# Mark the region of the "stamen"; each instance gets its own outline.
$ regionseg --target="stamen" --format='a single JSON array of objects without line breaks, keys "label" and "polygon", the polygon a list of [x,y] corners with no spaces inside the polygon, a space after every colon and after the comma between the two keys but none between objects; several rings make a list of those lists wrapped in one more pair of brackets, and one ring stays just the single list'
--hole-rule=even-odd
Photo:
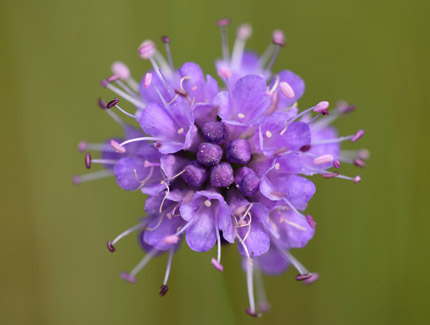
[{"label": "stamen", "polygon": [[350,140],[355,136],[353,135],[348,135],[350,136],[339,137],[339,138],[323,140],[315,142],[312,143],[312,145],[328,144],[333,143],[338,143],[343,142],[349,140]]},{"label": "stamen", "polygon": [[315,229],[316,225],[316,224],[312,216],[310,215],[306,215],[306,217],[305,215],[306,219],[311,227],[311,228]]},{"label": "stamen", "polygon": [[160,214],[162,211],[162,209],[165,201],[170,193],[170,189],[167,183],[163,180],[162,182],[161,180],[161,184],[165,185],[166,187],[166,193],[162,200],[159,210]]},{"label": "stamen", "polygon": [[325,155],[319,156],[313,160],[313,163],[316,165],[320,165],[333,162],[334,158],[331,154],[327,154]]},{"label": "stamen", "polygon": [[88,151],[85,156],[85,165],[87,169],[90,169],[91,167],[91,162],[92,160],[91,155]]},{"label": "stamen", "polygon": [[116,141],[115,140],[111,140],[110,142],[110,146],[117,152],[120,153],[124,153],[126,152],[126,148],[125,148],[120,144]]},{"label": "stamen", "polygon": [[210,208],[212,204],[210,200],[205,200],[204,203],[205,206],[209,208],[209,206]]},{"label": "stamen", "polygon": [[93,159],[92,158],[91,163],[95,163],[111,165],[115,165],[118,161],[119,160],[109,159]]},{"label": "stamen", "polygon": [[[125,152],[125,148],[117,150],[112,143],[113,141],[121,147],[122,147],[130,143],[142,141],[157,141],[162,140],[161,138],[151,137],[137,137],[139,138],[135,138],[127,140],[119,144],[116,141],[112,140],[111,141],[111,146],[116,150],[121,153]],[[123,152],[120,150],[124,150]]]},{"label": "stamen", "polygon": [[106,109],[107,108],[107,104],[103,99],[99,98],[98,99],[98,106],[103,109]]},{"label": "stamen", "polygon": [[314,109],[314,112],[322,113],[324,115],[328,115],[328,113],[327,109],[329,106],[329,102],[327,101],[320,101],[322,102],[318,103]]},{"label": "stamen", "polygon": [[173,255],[174,255],[174,250],[172,247],[169,251],[169,254],[167,266],[165,276],[163,283],[162,287],[161,285],[160,295],[163,296],[167,293],[168,289],[167,283],[169,276],[171,268]]},{"label": "stamen", "polygon": [[322,176],[325,178],[333,178],[338,176],[339,174],[340,173],[336,171],[334,172],[326,172],[322,173]]},{"label": "stamen", "polygon": [[179,242],[180,238],[179,236],[171,235],[164,237],[163,240],[166,244],[177,244]]},{"label": "stamen", "polygon": [[245,114],[241,113],[238,113],[238,118],[242,119],[245,118]]},{"label": "stamen", "polygon": [[144,109],[145,107],[144,103],[142,102],[138,99],[128,94],[124,91],[116,87],[109,83],[106,83],[102,85],[118,95],[122,97],[139,108]]},{"label": "stamen", "polygon": [[355,142],[363,136],[365,132],[365,131],[361,129],[359,130],[358,130],[356,134],[351,138],[351,142]]},{"label": "stamen", "polygon": [[225,79],[229,79],[232,75],[232,71],[229,68],[225,67],[220,67],[222,68],[218,69],[217,74],[221,77]]},{"label": "stamen", "polygon": [[364,168],[365,166],[365,162],[363,160],[359,159],[354,159],[353,162],[354,165],[360,167]]},{"label": "stamen", "polygon": [[125,280],[131,283],[135,283],[137,280],[135,277],[146,265],[154,256],[156,251],[155,247],[144,256],[144,257],[136,266],[130,273],[122,272],[120,276]]},{"label": "stamen", "polygon": [[75,185],[78,185],[84,182],[100,179],[112,176],[115,174],[110,170],[101,170],[94,172],[90,173],[78,176],[78,175],[72,176],[72,180]]},{"label": "stamen", "polygon": [[218,271],[223,272],[223,265],[218,262],[217,259],[213,258],[211,259],[211,263]]},{"label": "stamen", "polygon": [[[114,106],[124,114],[134,119],[136,119],[136,116],[127,112],[117,105],[118,101],[117,97],[115,102],[115,98],[113,101],[109,102],[107,106],[108,109]],[[112,106],[109,106],[110,105]]]},{"label": "stamen", "polygon": [[278,105],[279,101],[279,96],[278,92],[273,92],[271,100],[271,104],[267,110],[265,114],[266,116],[270,116],[276,109]]},{"label": "stamen", "polygon": [[335,168],[340,168],[341,166],[339,159],[335,159],[337,160],[334,160],[333,165]]},{"label": "stamen", "polygon": [[275,47],[275,51],[269,63],[266,67],[265,69],[266,71],[270,71],[275,63],[279,53],[280,47],[286,46],[285,45],[285,37],[282,31],[280,30],[275,30],[273,33],[272,42],[276,45]]},{"label": "stamen", "polygon": [[153,57],[156,51],[156,48],[154,42],[150,40],[145,40],[140,46],[138,49],[138,52],[140,56],[144,59],[149,59]]},{"label": "stamen", "polygon": [[226,28],[230,23],[231,22],[230,19],[221,19],[217,21],[217,25],[219,26],[221,30],[222,50],[223,59],[226,61],[230,60],[229,59],[229,50],[227,34]]},{"label": "stamen", "polygon": [[263,313],[268,312],[271,308],[270,304],[269,304],[267,299],[261,270],[257,267],[254,271],[255,271],[255,275],[257,294],[257,300],[258,310]]},{"label": "stamen", "polygon": [[286,98],[291,99],[295,97],[295,94],[293,89],[287,82],[283,81],[279,84],[279,87],[281,91]]},{"label": "stamen", "polygon": [[128,67],[123,62],[117,61],[112,64],[111,69],[112,73],[122,80],[126,80],[130,78],[130,71]]},{"label": "stamen", "polygon": [[250,316],[257,317],[261,317],[261,314],[257,314],[256,312],[255,305],[254,291],[253,284],[253,267],[251,263],[249,263],[248,262],[246,271],[247,279],[247,285],[249,302],[249,306],[250,306],[246,311]]},{"label": "stamen", "polygon": [[152,74],[153,73],[149,72],[145,74],[144,81],[144,86],[145,88],[149,88],[150,84],[151,86],[152,80]]},{"label": "stamen", "polygon": [[146,224],[144,223],[140,223],[126,230],[120,234],[116,237],[115,237],[113,241],[108,241],[107,244],[109,251],[113,252],[117,249],[113,246],[123,238],[136,231],[141,229],[145,227]]},{"label": "stamen", "polygon": [[168,36],[164,36],[160,38],[165,45],[165,49],[167,54],[169,65],[173,72],[175,70],[174,67],[171,50],[170,47],[170,39]]},{"label": "stamen", "polygon": [[244,24],[240,26],[239,27],[237,31],[237,36],[236,40],[234,44],[232,56],[232,63],[231,65],[233,70],[237,70],[240,66],[242,59],[245,46],[247,39],[251,36],[252,32],[252,27],[248,24]]}]

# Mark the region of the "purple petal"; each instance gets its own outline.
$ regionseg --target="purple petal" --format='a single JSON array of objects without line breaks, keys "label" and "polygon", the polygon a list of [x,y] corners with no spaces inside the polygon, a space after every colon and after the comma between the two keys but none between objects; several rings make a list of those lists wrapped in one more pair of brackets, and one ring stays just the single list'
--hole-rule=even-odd
[{"label": "purple petal", "polygon": [[283,256],[278,252],[277,248],[273,244],[266,254],[262,255],[257,258],[258,267],[266,274],[271,275],[278,275],[282,273],[288,269],[289,264]]},{"label": "purple petal", "polygon": [[148,227],[144,234],[144,241],[148,244],[159,250],[166,250],[170,248],[176,244],[168,244],[163,241],[166,236],[174,235],[179,227],[181,227],[184,223],[183,219],[179,217],[173,217],[169,220],[167,217],[163,217],[162,223],[158,225],[160,216],[150,223]]},{"label": "purple petal", "polygon": [[[270,238],[266,231],[262,225],[258,220],[252,220],[250,226],[251,228],[247,237],[244,243],[248,251],[251,258],[265,254],[269,250],[270,246]],[[243,239],[246,235],[248,231],[249,226],[237,228],[238,235]],[[244,256],[248,256],[241,242],[238,242],[238,249],[240,254]]]},{"label": "purple petal", "polygon": [[315,229],[311,227],[308,221],[293,211],[275,211],[271,213],[272,220],[276,223],[279,233],[281,241],[285,244],[288,249],[293,248],[300,248],[305,247],[309,240],[313,238],[315,231]]}]

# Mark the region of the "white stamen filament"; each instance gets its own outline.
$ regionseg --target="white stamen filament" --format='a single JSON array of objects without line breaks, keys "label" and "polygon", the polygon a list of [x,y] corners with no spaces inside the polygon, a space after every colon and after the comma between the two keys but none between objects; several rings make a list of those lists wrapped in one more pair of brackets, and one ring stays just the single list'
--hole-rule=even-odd
[{"label": "white stamen filament", "polygon": [[333,139],[330,139],[318,141],[311,143],[311,145],[329,144],[330,143],[337,143],[349,140],[353,138],[355,136],[353,135],[348,135],[350,136],[346,136]]},{"label": "white stamen filament", "polygon": [[173,255],[174,255],[174,248],[172,248],[169,250],[169,254],[168,261],[166,271],[163,283],[163,285],[166,285],[168,280],[171,268]]},{"label": "white stamen filament", "polygon": [[112,176],[114,176],[114,175],[113,171],[109,170],[101,170],[99,171],[93,172],[78,176],[75,176],[77,181],[74,183],[79,183],[86,182],[90,181],[104,178]]},{"label": "white stamen filament", "polygon": [[250,312],[254,314],[255,312],[255,300],[254,296],[253,279],[253,267],[252,263],[248,263],[247,266],[246,272],[247,276],[247,283],[248,295],[250,307]]},{"label": "white stamen filament", "polygon": [[112,241],[112,245],[115,245],[118,241],[137,230],[141,229],[145,227],[145,225],[144,223],[140,223],[126,230],[120,234]]},{"label": "white stamen filament", "polygon": [[119,160],[107,159],[93,159],[92,158],[91,163],[96,163],[110,165],[115,165],[118,161]]},{"label": "white stamen filament", "polygon": [[129,274],[130,276],[135,277],[146,265],[154,256],[154,254],[153,254],[156,250],[157,249],[153,249],[147,253],[144,257]]},{"label": "white stamen filament", "polygon": [[143,102],[131,96],[122,90],[116,87],[111,84],[107,84],[106,87],[118,95],[122,97],[131,103],[140,108],[144,110],[145,106]]}]

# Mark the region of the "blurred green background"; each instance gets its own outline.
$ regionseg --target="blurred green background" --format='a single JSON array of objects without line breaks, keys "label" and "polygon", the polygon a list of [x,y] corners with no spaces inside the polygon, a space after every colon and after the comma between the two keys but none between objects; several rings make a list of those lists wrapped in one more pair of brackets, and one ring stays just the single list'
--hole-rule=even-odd
[{"label": "blurred green background", "polygon": [[[429,1],[323,1],[319,0],[297,1],[156,1],[56,0],[20,1],[2,0],[0,6],[2,116],[1,121],[2,155],[0,241],[0,324],[11,324],[289,324],[429,324],[429,213],[428,129],[429,113]],[[231,17],[230,42],[239,23],[250,22],[255,32],[247,45],[261,52],[268,43],[274,28],[282,28],[287,34],[287,45],[282,51],[274,69],[290,68],[305,79],[308,88],[300,107],[307,107],[318,101],[345,99],[357,105],[358,111],[336,123],[342,134],[348,134],[363,127],[367,133],[358,146],[368,147],[372,155],[367,168],[360,171],[363,181],[358,185],[337,179],[324,180],[314,177],[318,190],[308,209],[317,218],[318,232],[307,248],[295,253],[309,269],[320,271],[320,281],[306,288],[294,280],[295,270],[280,276],[265,279],[272,311],[257,321],[243,312],[247,306],[245,277],[235,248],[225,249],[223,255],[224,273],[216,272],[209,263],[212,254],[197,254],[183,247],[174,258],[169,293],[162,299],[157,294],[164,275],[166,256],[156,259],[140,274],[136,285],[130,285],[119,279],[119,271],[131,269],[143,256],[133,236],[120,243],[115,254],[107,252],[105,242],[134,223],[143,213],[144,198],[140,194],[122,191],[111,178],[74,187],[70,180],[72,174],[85,172],[82,155],[75,150],[79,140],[101,141],[121,131],[95,104],[99,96],[112,97],[98,82],[108,76],[111,62],[119,59],[129,64],[137,79],[150,66],[138,58],[135,50],[142,40],[168,34],[171,38],[175,62],[196,61],[209,73],[214,74],[213,60],[221,55],[219,33],[214,20],[225,16]],[[358,170],[345,168],[347,173],[354,174]]]}]

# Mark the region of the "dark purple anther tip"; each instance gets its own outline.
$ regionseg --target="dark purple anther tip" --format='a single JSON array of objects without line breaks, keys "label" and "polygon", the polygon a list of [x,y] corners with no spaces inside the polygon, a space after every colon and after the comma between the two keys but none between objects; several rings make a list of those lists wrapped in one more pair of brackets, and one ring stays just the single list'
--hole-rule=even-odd
[{"label": "dark purple anther tip", "polygon": [[107,243],[107,247],[110,252],[115,252],[116,249],[113,245],[111,241],[108,241]]},{"label": "dark purple anther tip", "polygon": [[186,91],[182,89],[176,89],[174,90],[176,94],[182,97],[187,97],[188,95],[187,91]]},{"label": "dark purple anther tip", "polygon": [[333,165],[335,168],[340,168],[341,166],[339,159],[335,159],[337,160],[334,160]]},{"label": "dark purple anther tip", "polygon": [[363,160],[359,159],[355,159],[353,162],[354,165],[360,167],[364,168],[365,166],[365,162]]},{"label": "dark purple anther tip", "polygon": [[303,281],[303,282],[305,285],[309,285],[313,283],[319,279],[319,274],[317,273],[311,273],[311,276]]},{"label": "dark purple anther tip", "polygon": [[103,99],[99,98],[98,101],[98,106],[103,109],[106,109],[107,108],[107,104],[106,103]]},{"label": "dark purple anther tip", "polygon": [[232,163],[243,164],[247,164],[251,159],[251,153],[249,144],[247,140],[245,139],[237,139],[230,141],[227,143],[226,150],[226,157],[228,161]]},{"label": "dark purple anther tip", "polygon": [[202,142],[204,143],[201,143],[197,152],[197,160],[200,164],[204,166],[211,167],[216,165],[220,163],[221,160],[223,155],[223,151],[221,147],[218,145],[206,142]]},{"label": "dark purple anther tip", "polygon": [[202,186],[207,179],[208,177],[208,172],[205,168],[201,166],[195,161],[193,161],[185,167],[184,171],[185,172],[181,174],[182,178],[189,186],[194,187],[198,187]]},{"label": "dark purple anther tip", "polygon": [[108,103],[107,102],[106,108],[109,109],[113,107],[118,104],[119,100],[118,98],[114,98],[113,100]]},{"label": "dark purple anther tip", "polygon": [[160,288],[160,293],[159,291],[160,296],[163,296],[161,297],[166,296],[164,295],[168,292],[168,288],[169,289],[167,285],[162,285]]},{"label": "dark purple anther tip", "polygon": [[296,276],[296,280],[299,281],[303,281],[312,277],[313,274],[312,273],[308,273],[306,274],[299,274]]},{"label": "dark purple anther tip", "polygon": [[227,18],[225,18],[217,20],[217,25],[221,27],[228,26],[231,22],[231,20]]},{"label": "dark purple anther tip", "polygon": [[259,188],[260,180],[258,176],[252,171],[245,175],[242,179],[238,186],[239,191],[245,196],[251,196],[255,194],[258,190]]},{"label": "dark purple anther tip", "polygon": [[316,225],[316,224],[312,216],[310,215],[306,215],[305,217],[311,228],[315,229]]},{"label": "dark purple anther tip", "polygon": [[305,152],[309,151],[311,149],[311,145],[305,145],[301,147],[300,150],[300,151]]},{"label": "dark purple anther tip", "polygon": [[126,272],[121,272],[120,277],[126,281],[130,283],[136,283],[137,281],[137,279],[133,276],[129,274]]},{"label": "dark purple anther tip", "polygon": [[203,135],[206,141],[212,143],[220,145],[224,144],[227,139],[228,135],[227,130],[223,123],[221,122],[208,122],[203,125],[202,129]]},{"label": "dark purple anther tip", "polygon": [[167,36],[162,36],[161,39],[162,42],[165,43],[170,43],[170,38]]},{"label": "dark purple anther tip", "polygon": [[210,172],[210,182],[212,186],[217,187],[226,187],[230,185],[234,182],[233,170],[232,166],[228,163],[224,162],[212,167],[212,168]]},{"label": "dark purple anther tip", "polygon": [[339,174],[336,170],[335,172],[329,173],[324,173],[321,175],[325,178],[333,178],[338,176]]},{"label": "dark purple anther tip", "polygon": [[246,310],[246,313],[252,317],[258,318],[262,317],[262,314],[260,313],[252,312],[248,307]]},{"label": "dark purple anther tip", "polygon": [[90,169],[91,167],[91,162],[92,160],[91,155],[88,151],[85,156],[85,165],[87,169]]}]

